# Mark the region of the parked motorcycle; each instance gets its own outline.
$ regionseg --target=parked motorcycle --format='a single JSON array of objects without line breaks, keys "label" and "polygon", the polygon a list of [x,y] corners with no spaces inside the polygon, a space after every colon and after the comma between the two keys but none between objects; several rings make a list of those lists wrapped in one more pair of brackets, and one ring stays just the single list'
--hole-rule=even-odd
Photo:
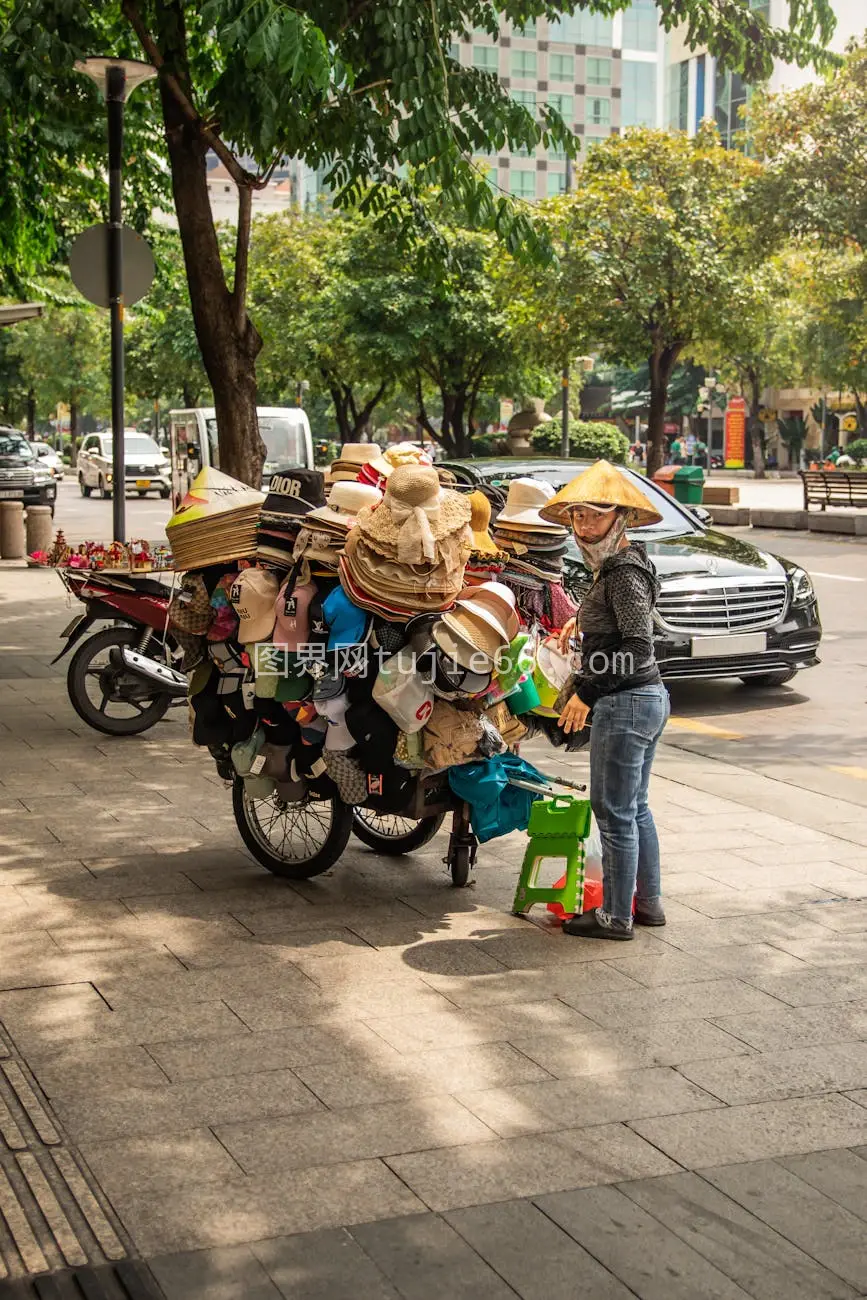
[{"label": "parked motorcycle", "polygon": [[[142,734],[162,718],[170,707],[186,701],[188,679],[171,665],[179,650],[167,627],[170,590],[166,585],[146,575],[58,569],[67,591],[85,604],[85,611],[74,618],[61,634],[67,643],[52,662],[56,663],[78,644],[67,671],[67,687],[70,700],[78,715],[93,728],[109,736]],[[96,623],[111,623],[83,640]]]}]

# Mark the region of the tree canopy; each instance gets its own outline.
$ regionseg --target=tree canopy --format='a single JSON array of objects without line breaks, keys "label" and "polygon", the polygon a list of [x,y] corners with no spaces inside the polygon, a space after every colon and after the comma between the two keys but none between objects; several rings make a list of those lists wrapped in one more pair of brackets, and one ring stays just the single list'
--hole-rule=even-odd
[{"label": "tree canopy", "polygon": [[[158,71],[158,84],[137,91],[130,104],[130,129],[140,121],[144,155],[161,137],[169,166],[198,340],[215,399],[224,468],[253,482],[263,455],[255,418],[255,363],[261,341],[246,312],[252,193],[286,156],[326,169],[339,206],[357,202],[406,237],[415,233],[423,217],[413,198],[417,187],[440,184],[473,223],[489,226],[509,248],[536,246],[528,209],[492,192],[471,157],[551,143],[574,153],[575,143],[555,109],[542,107],[537,121],[491,74],[459,65],[450,55],[450,43],[475,26],[497,33],[502,18],[518,25],[544,15],[554,18],[577,7],[569,0],[416,0],[308,0],[291,8],[279,0],[105,0],[30,0],[26,7],[0,0],[0,117],[13,196],[0,210],[0,251],[15,268],[58,246],[57,167],[84,166],[98,186],[104,159],[94,93],[72,70],[74,59],[97,52],[143,55]],[[660,17],[666,29],[685,22],[688,42],[703,45],[754,81],[769,73],[774,57],[802,63],[820,58],[834,22],[830,0],[790,0],[790,30],[776,29],[745,0],[659,0]],[[238,235],[231,277],[225,274],[208,200],[204,158],[210,149],[217,154],[239,187]],[[587,7],[606,14],[624,8],[627,0],[595,0]]]},{"label": "tree canopy", "polygon": [[662,464],[664,452],[664,419],[670,378],[677,361],[726,333],[742,309],[748,272],[760,265],[770,249],[770,229],[751,220],[751,195],[761,173],[760,164],[736,151],[722,148],[714,127],[705,123],[695,137],[647,129],[604,140],[587,155],[577,193],[552,201],[562,240],[562,291],[578,308],[604,359],[632,365],[645,361],[649,368],[650,410],[648,425],[650,471]]}]

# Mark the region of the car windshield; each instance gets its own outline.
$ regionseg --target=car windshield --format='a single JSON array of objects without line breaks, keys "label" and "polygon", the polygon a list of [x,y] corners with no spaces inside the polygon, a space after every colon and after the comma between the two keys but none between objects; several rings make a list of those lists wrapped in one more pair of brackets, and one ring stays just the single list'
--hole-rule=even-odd
[{"label": "car windshield", "polygon": [[[153,439],[146,435],[140,434],[124,434],[124,445],[125,455],[163,455],[162,450]],[[103,453],[110,456],[113,442],[111,435],[102,438]]]},{"label": "car windshield", "polygon": [[29,444],[22,436],[12,433],[0,433],[0,456],[14,456],[24,459],[33,459],[33,453]]},{"label": "car windshield", "polygon": [[306,463],[304,429],[302,424],[281,416],[267,416],[260,414],[258,418],[259,430],[267,450],[266,461],[294,467],[302,467]]},{"label": "car windshield", "polygon": [[[675,500],[651,481],[629,469],[621,466],[621,471],[629,477],[640,491],[649,498],[662,517],[660,523],[634,530],[634,536],[640,540],[650,541],[702,533],[702,529],[678,504]],[[573,467],[564,462],[541,460],[537,462],[530,460],[510,464],[506,462],[475,462],[473,468],[487,483],[507,489],[509,480],[518,477],[535,477],[549,483],[558,490],[589,466],[578,462]]]}]

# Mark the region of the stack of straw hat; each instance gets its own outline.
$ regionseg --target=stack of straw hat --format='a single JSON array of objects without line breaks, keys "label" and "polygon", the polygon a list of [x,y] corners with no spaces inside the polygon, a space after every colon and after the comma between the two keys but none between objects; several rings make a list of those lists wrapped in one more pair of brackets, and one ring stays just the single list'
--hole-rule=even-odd
[{"label": "stack of straw hat", "polygon": [[378,460],[380,456],[380,448],[374,443],[346,443],[341,448],[340,456],[331,465],[326,481],[331,484],[343,481],[357,481],[364,466],[369,462]]},{"label": "stack of straw hat", "polygon": [[441,611],[450,607],[463,587],[465,565],[473,541],[468,527],[472,509],[466,497],[440,486],[435,469],[417,465],[403,465],[390,474],[382,503],[360,509],[356,527],[350,531],[340,563],[340,579],[352,602],[394,621],[403,621],[417,613]]},{"label": "stack of straw hat", "polygon": [[197,569],[255,556],[257,548],[257,525],[264,494],[212,468],[205,468],[199,474],[167,526],[166,531],[172,549],[176,570]]},{"label": "stack of straw hat", "polygon": [[518,633],[520,625],[514,594],[503,583],[487,582],[477,586],[469,587],[460,593],[453,609],[445,613],[433,629],[433,637],[439,650],[449,659],[463,668],[481,672],[492,670],[503,653]]},{"label": "stack of straw hat", "polygon": [[537,479],[519,478],[510,482],[506,505],[497,518],[494,530],[494,540],[508,555],[510,568],[536,575],[543,578],[558,578],[562,573],[562,559],[568,547],[568,530],[561,524],[549,521],[542,512],[556,492],[548,483]]},{"label": "stack of straw hat", "polygon": [[384,490],[386,482],[395,469],[405,465],[419,465],[430,466],[432,462],[431,456],[415,443],[403,442],[387,446],[381,454],[367,462],[359,472],[359,481],[373,484]]}]

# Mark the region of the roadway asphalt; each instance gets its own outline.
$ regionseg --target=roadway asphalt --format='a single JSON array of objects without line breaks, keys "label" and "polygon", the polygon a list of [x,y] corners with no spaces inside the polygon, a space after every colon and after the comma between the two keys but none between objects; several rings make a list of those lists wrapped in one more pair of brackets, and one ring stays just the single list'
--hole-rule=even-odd
[{"label": "roadway asphalt", "polygon": [[[753,770],[806,790],[835,795],[867,806],[867,711],[865,707],[865,669],[867,665],[867,541],[747,529],[739,531],[763,548],[796,560],[812,574],[819,598],[824,631],[820,666],[801,673],[787,688],[749,689],[737,681],[679,683],[672,686],[673,719],[666,740],[684,749],[745,767],[745,781]],[[82,498],[74,479],[61,485],[56,520],[70,542],[111,536],[111,501]],[[128,535],[162,541],[170,504],[153,495],[143,499],[127,498]],[[761,485],[764,494],[788,496],[801,485],[772,479]]]}]

